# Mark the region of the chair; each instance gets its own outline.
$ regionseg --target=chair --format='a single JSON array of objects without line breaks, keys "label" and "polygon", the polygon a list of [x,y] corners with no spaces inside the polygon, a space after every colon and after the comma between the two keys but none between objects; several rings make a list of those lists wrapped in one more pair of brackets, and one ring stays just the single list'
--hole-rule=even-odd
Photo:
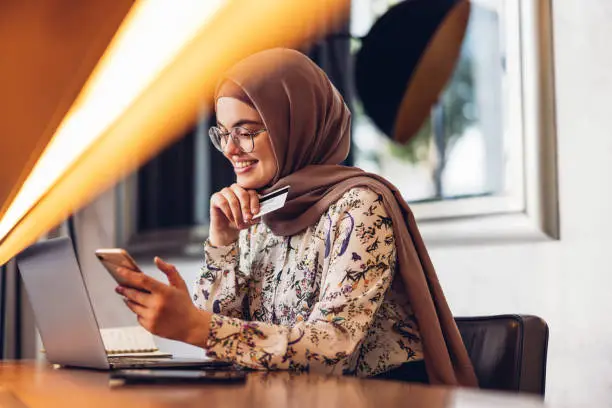
[{"label": "chair", "polygon": [[545,390],[546,362],[549,331],[546,322],[539,317],[526,315],[498,315],[496,316],[470,317],[459,317],[455,319],[473,365],[481,388],[486,389],[533,393],[544,396]]}]

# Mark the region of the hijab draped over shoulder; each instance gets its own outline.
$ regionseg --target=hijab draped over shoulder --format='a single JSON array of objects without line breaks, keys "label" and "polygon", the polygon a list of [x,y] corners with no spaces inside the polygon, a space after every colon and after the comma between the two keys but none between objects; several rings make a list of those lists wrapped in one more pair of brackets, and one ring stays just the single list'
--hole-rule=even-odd
[{"label": "hijab draped over shoulder", "polygon": [[278,169],[274,178],[262,193],[290,185],[289,195],[284,207],[263,217],[263,221],[274,234],[281,236],[293,235],[316,223],[325,211],[347,191],[357,186],[366,187],[382,196],[384,206],[393,221],[393,230],[397,245],[398,265],[395,279],[401,279],[419,325],[428,377],[432,384],[478,386],[473,368],[410,208],[395,186],[380,176],[341,164],[349,153],[351,114],[341,96],[321,69],[305,55],[291,49],[271,49],[249,56],[232,67],[220,81],[215,98],[232,97],[248,101],[259,113],[270,137]]}]

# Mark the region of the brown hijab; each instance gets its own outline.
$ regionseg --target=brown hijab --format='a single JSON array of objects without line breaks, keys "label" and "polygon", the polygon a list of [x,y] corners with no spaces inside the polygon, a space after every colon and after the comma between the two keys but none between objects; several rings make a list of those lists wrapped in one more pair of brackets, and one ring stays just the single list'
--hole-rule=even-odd
[{"label": "brown hijab", "polygon": [[321,69],[302,53],[287,49],[271,49],[249,56],[230,69],[221,80],[215,99],[222,97],[248,98],[259,112],[270,136],[278,167],[277,174],[263,193],[287,186],[291,186],[285,207],[263,217],[263,221],[276,235],[285,236],[293,235],[316,223],[325,211],[347,191],[357,186],[366,186],[382,196],[384,205],[394,222],[393,227],[397,247],[399,272],[396,277],[401,278],[418,323],[423,345],[426,368],[431,384],[478,386],[474,371],[412,213],[397,188],[380,176],[340,164],[348,155],[350,144],[350,113],[341,96]]}]

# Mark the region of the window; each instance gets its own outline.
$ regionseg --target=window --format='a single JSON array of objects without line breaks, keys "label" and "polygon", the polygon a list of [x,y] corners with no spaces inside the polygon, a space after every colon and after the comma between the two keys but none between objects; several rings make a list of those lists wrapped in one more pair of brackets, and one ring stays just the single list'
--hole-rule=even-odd
[{"label": "window", "polygon": [[[472,0],[471,14],[460,57],[453,76],[427,121],[411,142],[404,146],[393,143],[378,130],[364,113],[357,98],[353,99],[353,156],[355,165],[383,176],[395,184],[412,207],[427,240],[437,242],[455,241],[471,237],[480,240],[495,239],[520,235],[558,237],[556,203],[551,82],[549,16],[545,1]],[[366,35],[374,21],[398,0],[353,0],[351,14],[351,35],[357,38]],[[353,40],[352,52],[359,50],[359,40]],[[504,215],[494,220],[491,215]]]}]

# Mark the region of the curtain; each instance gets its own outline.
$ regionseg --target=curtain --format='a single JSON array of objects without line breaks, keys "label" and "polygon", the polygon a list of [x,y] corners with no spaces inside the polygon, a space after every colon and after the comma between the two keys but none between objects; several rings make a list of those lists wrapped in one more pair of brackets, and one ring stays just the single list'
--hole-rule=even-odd
[{"label": "curtain", "polygon": [[13,259],[0,268],[0,359],[29,359],[36,358],[39,346],[34,317],[29,301],[18,270],[16,260]]}]

